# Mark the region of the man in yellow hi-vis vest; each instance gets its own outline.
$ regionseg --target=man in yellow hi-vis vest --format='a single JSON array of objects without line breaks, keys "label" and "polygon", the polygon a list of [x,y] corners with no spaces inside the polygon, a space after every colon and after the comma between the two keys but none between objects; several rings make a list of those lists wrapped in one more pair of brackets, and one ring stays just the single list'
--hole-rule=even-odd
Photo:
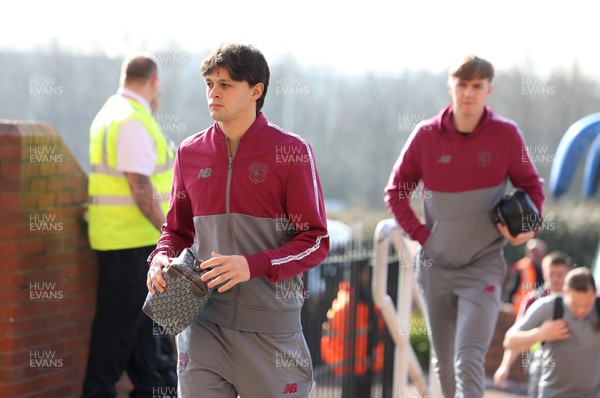
[{"label": "man in yellow hi-vis vest", "polygon": [[88,215],[90,245],[96,251],[99,268],[96,316],[93,323],[88,362],[82,397],[116,397],[115,385],[126,370],[135,390],[129,396],[144,397],[159,396],[164,393],[166,385],[157,368],[158,358],[158,340],[154,337],[152,321],[140,311],[146,295],[147,257],[156,246],[167,210],[172,180],[174,155],[152,114],[150,104],[159,96],[161,91],[157,63],[150,54],[139,54],[126,59],[122,66],[119,91],[107,100],[94,119],[90,128],[90,161],[92,169],[89,178],[89,208]]}]

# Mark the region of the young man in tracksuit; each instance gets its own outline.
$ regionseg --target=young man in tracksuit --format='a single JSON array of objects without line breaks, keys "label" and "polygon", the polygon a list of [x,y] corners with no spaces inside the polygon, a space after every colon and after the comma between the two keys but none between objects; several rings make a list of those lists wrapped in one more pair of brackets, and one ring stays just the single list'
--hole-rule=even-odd
[{"label": "young man in tracksuit", "polygon": [[[534,302],[541,298],[554,294],[561,293],[566,276],[571,268],[571,258],[566,254],[559,251],[555,251],[543,257],[542,264],[542,270],[545,284],[537,289],[532,291],[521,301],[516,321],[518,323]],[[509,376],[512,365],[519,358],[526,358],[528,378],[528,396],[533,397],[538,397],[538,386],[543,363],[540,359],[540,355],[542,351],[539,344],[534,344],[526,354],[508,349],[505,349],[501,363],[494,375],[494,381],[495,385],[501,388],[506,388],[506,381]]]},{"label": "young man in tracksuit", "polygon": [[566,276],[561,293],[536,300],[527,313],[506,332],[504,346],[507,350],[518,351],[526,350],[535,343],[544,342],[540,349],[541,353],[539,359],[540,375],[537,398],[600,398],[600,321],[597,305],[597,290],[594,278],[589,269],[581,267],[570,271]]},{"label": "young man in tracksuit", "polygon": [[177,154],[171,204],[162,236],[149,260],[148,287],[151,292],[167,289],[161,270],[185,248],[191,246],[199,258],[206,260],[200,265],[204,269],[213,268],[202,277],[216,290],[192,326],[177,336],[179,389],[180,397],[274,397],[278,396],[307,397],[313,382],[311,358],[301,329],[300,310],[305,297],[301,274],[322,262],[328,253],[329,243],[323,199],[314,156],[310,145],[302,138],[270,123],[261,112],[269,81],[269,68],[263,55],[256,48],[247,45],[225,44],[213,51],[203,62],[200,70],[205,82],[209,111],[216,124],[182,142]]},{"label": "young man in tracksuit", "polygon": [[[419,257],[419,279],[427,305],[427,314],[435,354],[433,364],[440,380],[444,397],[483,397],[485,384],[484,357],[492,338],[499,310],[501,288],[506,270],[502,249],[506,239],[516,246],[534,237],[534,231],[512,237],[505,226],[492,224],[490,212],[504,195],[507,181],[527,192],[541,213],[544,198],[541,180],[532,162],[522,137],[515,123],[496,115],[484,103],[492,91],[493,66],[487,61],[470,55],[457,68],[450,71],[447,87],[453,102],[436,116],[417,125],[404,147],[392,171],[385,193],[385,203],[405,233],[422,245]],[[426,223],[420,221],[411,207],[410,200],[412,193],[421,183]]]}]

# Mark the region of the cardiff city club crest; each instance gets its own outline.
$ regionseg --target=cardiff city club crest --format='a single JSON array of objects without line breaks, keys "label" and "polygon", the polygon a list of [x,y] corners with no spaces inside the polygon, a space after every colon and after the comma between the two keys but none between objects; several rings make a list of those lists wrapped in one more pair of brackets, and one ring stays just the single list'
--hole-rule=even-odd
[{"label": "cardiff city club crest", "polygon": [[264,163],[260,163],[254,162],[250,165],[249,170],[250,174],[249,175],[250,180],[256,184],[261,183],[265,181],[266,174],[268,173],[268,166]]},{"label": "cardiff city club crest", "polygon": [[490,151],[480,151],[478,154],[478,164],[482,167],[486,167],[490,166],[492,158],[492,152]]}]

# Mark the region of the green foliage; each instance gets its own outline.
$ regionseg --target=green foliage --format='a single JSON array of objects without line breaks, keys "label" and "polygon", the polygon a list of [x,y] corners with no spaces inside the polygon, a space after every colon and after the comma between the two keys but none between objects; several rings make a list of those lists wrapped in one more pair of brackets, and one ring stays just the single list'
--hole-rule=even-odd
[{"label": "green foliage", "polygon": [[427,329],[424,318],[421,314],[413,313],[411,320],[410,343],[424,372],[427,373],[429,369],[430,347],[430,343],[428,338]]}]

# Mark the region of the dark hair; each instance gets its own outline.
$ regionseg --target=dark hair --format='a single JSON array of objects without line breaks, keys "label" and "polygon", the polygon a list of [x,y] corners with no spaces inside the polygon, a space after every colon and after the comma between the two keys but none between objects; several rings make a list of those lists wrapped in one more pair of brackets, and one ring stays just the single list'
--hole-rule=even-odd
[{"label": "dark hair", "polygon": [[266,96],[269,82],[270,74],[269,68],[266,60],[262,53],[255,47],[250,45],[231,43],[225,43],[220,45],[209,54],[203,61],[200,68],[200,75],[205,76],[213,72],[216,68],[221,67],[226,69],[233,80],[238,81],[246,81],[250,86],[254,86],[259,83],[263,83],[264,87],[263,93],[256,103],[256,107],[257,111],[261,110]]},{"label": "dark hair", "polygon": [[544,257],[542,261],[542,268],[549,267],[555,265],[564,265],[571,269],[572,260],[570,256],[563,252],[559,251],[553,251]]},{"label": "dark hair", "polygon": [[494,76],[494,67],[490,62],[475,55],[466,56],[459,65],[449,70],[449,76],[455,78],[466,81],[477,79],[487,79],[491,82]]},{"label": "dark hair", "polygon": [[590,270],[584,267],[580,267],[570,271],[566,276],[564,284],[568,291],[584,292],[595,291],[596,287],[594,278]]},{"label": "dark hair", "polygon": [[136,54],[129,57],[123,62],[121,72],[121,83],[146,83],[152,76],[158,72],[158,67],[156,59],[152,55],[145,53]]}]

